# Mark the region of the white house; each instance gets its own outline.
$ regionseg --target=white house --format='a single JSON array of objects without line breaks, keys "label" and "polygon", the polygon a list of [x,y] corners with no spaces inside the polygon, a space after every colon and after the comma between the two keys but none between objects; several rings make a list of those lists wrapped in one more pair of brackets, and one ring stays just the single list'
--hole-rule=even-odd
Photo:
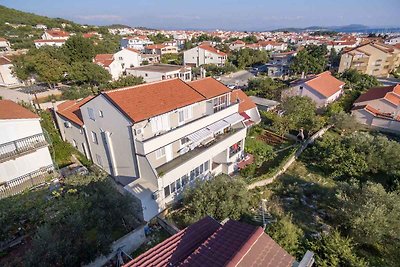
[{"label": "white house", "polygon": [[[141,201],[145,221],[149,220],[163,210],[167,205],[180,197],[182,191],[196,180],[203,180],[222,173],[228,174],[234,172],[244,156],[244,145],[246,134],[245,116],[239,114],[240,100],[232,100],[230,89],[212,78],[207,78],[187,83],[179,79],[173,79],[103,92],[82,105],[76,103],[70,111],[80,105],[81,123],[88,140],[87,147],[94,162],[110,174],[130,192]],[[66,119],[61,125],[70,120],[66,114],[60,111],[60,105],[57,113]],[[71,138],[64,137],[70,142]]]},{"label": "white house", "polygon": [[59,29],[51,29],[53,30],[48,30],[44,32],[42,36],[41,36],[43,40],[65,40],[69,38],[70,37],[70,33],[63,31]]},{"label": "white house", "polygon": [[197,67],[206,64],[214,64],[220,66],[224,66],[227,59],[227,54],[211,46],[203,44],[188,50],[184,51],[184,64],[186,65],[195,66]]},{"label": "white house", "polygon": [[14,75],[13,70],[13,65],[11,61],[7,58],[3,56],[0,56],[0,86],[17,86],[22,84],[16,76]]},{"label": "white house", "polygon": [[273,41],[260,41],[256,44],[260,47],[260,50],[271,51],[285,51],[287,48],[287,44],[285,43],[281,43]]},{"label": "white house", "polygon": [[11,46],[8,40],[4,38],[0,38],[0,52],[9,51],[11,50]]},{"label": "white house", "polygon": [[154,45],[149,45],[145,46],[145,53],[148,54],[156,54],[160,55],[169,54],[176,54],[178,53],[178,49],[177,46],[168,45],[164,44],[152,44]]},{"label": "white house", "polygon": [[83,121],[82,116],[80,109],[81,106],[93,98],[92,96],[89,96],[79,101],[75,100],[68,100],[60,104],[54,108],[54,113],[59,130],[63,140],[70,143],[78,150],[89,159],[92,159],[91,156],[88,145],[88,138]]},{"label": "white house", "polygon": [[138,77],[143,77],[144,81],[149,82],[159,81],[168,79],[179,78],[185,81],[191,81],[192,77],[191,68],[177,65],[163,64],[155,64],[151,65],[147,65],[131,68],[126,69],[126,74]]},{"label": "white house", "polygon": [[131,36],[129,37],[125,37],[121,39],[120,43],[120,47],[123,48],[130,48],[142,51],[144,50],[145,46],[149,45],[154,44],[147,36]]},{"label": "white house", "polygon": [[48,175],[54,169],[47,142],[43,133],[40,123],[40,119],[37,115],[25,108],[9,100],[0,100],[0,127],[1,131],[0,138],[0,197],[3,197],[18,193],[34,185],[44,182],[44,176]]},{"label": "white house", "polygon": [[282,98],[295,95],[302,96],[306,96],[312,99],[316,103],[317,107],[324,107],[338,99],[343,93],[343,87],[345,83],[333,77],[329,71],[326,71],[317,75],[313,75],[304,79],[300,79],[295,81],[290,84],[290,88],[282,93]]},{"label": "white house", "polygon": [[240,40],[237,40],[233,42],[229,45],[229,49],[232,50],[239,50],[245,47],[246,45],[246,43]]},{"label": "white house", "polygon": [[39,48],[43,46],[51,46],[60,47],[65,44],[66,39],[51,39],[47,40],[41,39],[36,39],[38,40],[34,40],[35,47],[38,48]]},{"label": "white house", "polygon": [[98,64],[107,70],[111,75],[113,80],[119,79],[118,78],[125,73],[123,72],[128,68],[140,66],[141,58],[140,52],[134,49],[130,48],[126,48],[121,50],[114,54],[98,54],[94,59],[94,63]]}]

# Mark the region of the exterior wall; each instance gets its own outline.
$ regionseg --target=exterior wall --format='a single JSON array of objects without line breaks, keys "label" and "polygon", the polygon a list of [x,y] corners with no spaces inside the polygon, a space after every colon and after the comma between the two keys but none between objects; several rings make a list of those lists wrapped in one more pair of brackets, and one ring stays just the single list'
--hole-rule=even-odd
[{"label": "exterior wall", "polygon": [[[10,181],[21,176],[39,169],[53,164],[49,151],[47,147],[42,147],[38,149],[25,152],[27,153],[19,155],[14,158],[0,162],[0,182]],[[14,120],[0,120],[0,127],[1,131],[0,138],[0,145],[20,139],[43,133],[42,129],[40,125],[39,119],[16,119]]]},{"label": "exterior wall", "polygon": [[[191,75],[191,71],[189,71],[182,73],[178,70],[169,72],[163,72],[149,71],[137,69],[126,69],[127,75],[131,75],[139,77],[143,77],[144,81],[148,83],[150,82],[159,81],[167,79],[179,78],[182,80],[186,81],[190,81],[192,76]],[[186,77],[187,76],[190,78],[186,79]]]},{"label": "exterior wall", "polygon": [[114,58],[121,66],[122,71],[126,70],[128,68],[132,67],[136,67],[140,65],[140,54],[127,50],[123,49],[118,52],[114,54]]},{"label": "exterior wall", "polygon": [[[66,141],[73,145],[77,149],[84,155],[89,159],[93,160],[91,157],[89,150],[88,144],[88,140],[86,139],[84,126],[82,127],[72,122],[60,115],[60,114],[56,113],[56,118],[59,130],[62,137],[64,141]],[[71,126],[67,128],[65,124],[69,122]]]},{"label": "exterior wall", "polygon": [[257,107],[256,107],[254,108],[253,108],[249,110],[245,111],[248,116],[250,116],[251,120],[255,122],[257,124],[261,121],[261,117],[260,115]]},{"label": "exterior wall", "polygon": [[400,121],[385,119],[377,117],[365,110],[361,109],[362,110],[353,110],[352,113],[356,118],[359,123],[376,128],[381,130],[388,131],[396,133],[400,133]]},{"label": "exterior wall", "polygon": [[[131,126],[130,121],[115,107],[102,95],[99,96],[84,104],[81,108],[82,117],[87,131],[88,141],[92,155],[93,162],[101,167],[110,174],[118,178],[133,177],[138,177],[137,164],[134,148]],[[88,108],[92,109],[95,116],[95,121],[89,118]],[[97,145],[92,139],[92,131],[96,134],[98,140]],[[98,116],[100,109],[103,113],[103,117]]]},{"label": "exterior wall", "polygon": [[132,38],[122,38],[120,42],[120,47],[123,48],[131,48],[142,51],[146,45],[151,44],[153,44],[153,42],[149,40],[136,39]]},{"label": "exterior wall", "polygon": [[195,65],[196,67],[199,66],[206,64],[224,65],[226,60],[226,56],[222,56],[200,48],[199,47],[195,47],[186,51],[184,51],[184,64]]},{"label": "exterior wall", "polygon": [[[342,89],[331,96],[327,98],[310,87],[304,83],[290,88],[283,93],[286,97],[298,95],[301,96],[306,96],[310,98],[316,103],[317,107],[323,107],[335,101],[342,95],[343,91]],[[301,86],[304,89],[300,89]]]},{"label": "exterior wall", "polygon": [[48,46],[61,47],[66,42],[54,42],[50,40],[46,42],[35,42],[35,47],[38,48],[42,47],[43,46]]},{"label": "exterior wall", "polygon": [[42,147],[31,153],[25,154],[21,156],[0,163],[0,183],[12,180],[19,177],[34,171],[36,171],[43,167],[45,167],[53,164],[48,147]]},{"label": "exterior wall", "polygon": [[374,100],[366,101],[357,103],[354,105],[359,106],[368,104],[378,110],[382,113],[395,113],[397,106],[383,99],[376,99]]},{"label": "exterior wall", "polygon": [[12,70],[12,64],[7,64],[3,65],[0,65],[0,86],[6,86],[19,85],[21,84],[17,77],[13,75]]}]

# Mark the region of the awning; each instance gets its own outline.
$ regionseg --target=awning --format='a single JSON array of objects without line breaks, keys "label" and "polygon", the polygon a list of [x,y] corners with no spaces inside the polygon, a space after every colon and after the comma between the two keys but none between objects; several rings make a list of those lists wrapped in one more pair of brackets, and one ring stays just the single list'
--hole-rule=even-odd
[{"label": "awning", "polygon": [[245,120],[251,119],[249,115],[245,112],[241,112],[240,114],[244,119]]},{"label": "awning", "polygon": [[230,126],[231,125],[227,122],[223,120],[219,121],[218,121],[206,127],[214,133],[222,130]]},{"label": "awning", "polygon": [[231,125],[233,125],[241,121],[243,121],[244,118],[239,114],[237,113],[235,113],[223,119],[225,121]]},{"label": "awning", "polygon": [[187,136],[188,139],[194,143],[197,144],[208,138],[213,136],[213,132],[206,128],[203,128]]}]

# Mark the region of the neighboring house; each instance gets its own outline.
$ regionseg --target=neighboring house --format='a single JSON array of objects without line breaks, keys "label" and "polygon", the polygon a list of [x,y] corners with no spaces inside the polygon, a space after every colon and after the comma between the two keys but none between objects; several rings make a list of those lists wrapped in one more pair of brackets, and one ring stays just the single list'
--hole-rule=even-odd
[{"label": "neighboring house", "polygon": [[160,63],[160,55],[156,54],[141,54],[141,62],[140,66],[141,65],[155,64]]},{"label": "neighboring house", "polygon": [[361,124],[367,125],[376,128],[397,133],[400,133],[400,84],[397,85],[381,87],[372,88],[362,95],[354,102],[354,106],[351,112]]},{"label": "neighboring house", "polygon": [[93,98],[91,95],[79,101],[75,100],[68,100],[60,104],[54,108],[54,113],[59,130],[63,140],[68,142],[71,144],[89,159],[92,160],[89,149],[88,144],[88,137],[84,125],[80,108],[85,103]]},{"label": "neighboring house", "polygon": [[0,138],[0,198],[21,192],[26,189],[33,186],[44,182],[44,177],[53,171],[54,167],[49,151],[47,142],[40,124],[40,118],[34,113],[10,100],[0,100],[0,127],[1,131]]},{"label": "neighboring house", "polygon": [[398,36],[390,38],[385,41],[385,44],[392,45],[400,44],[400,36]]},{"label": "neighboring house", "polygon": [[70,33],[57,29],[51,29],[53,30],[48,30],[44,32],[42,36],[41,36],[43,40],[66,40],[70,37]]},{"label": "neighboring house", "polygon": [[0,52],[10,51],[11,50],[11,46],[8,40],[4,38],[0,38]]},{"label": "neighboring house", "polygon": [[168,45],[162,44],[153,44],[145,46],[145,53],[148,54],[156,54],[162,56],[160,55],[169,54],[174,54],[178,53],[178,48],[175,46]]},{"label": "neighboring house", "polygon": [[256,105],[243,91],[239,89],[236,89],[231,91],[231,102],[232,104],[238,102],[239,104],[239,114],[244,118],[244,122],[247,127],[248,125],[248,127],[261,122],[261,118],[258,109]]},{"label": "neighboring house", "polygon": [[246,43],[240,40],[237,40],[233,42],[229,45],[229,49],[232,50],[239,50],[245,47]]},{"label": "neighboring house", "polygon": [[287,48],[288,47],[286,43],[281,43],[273,41],[259,41],[257,44],[261,50],[270,51],[285,51]]},{"label": "neighboring house", "polygon": [[212,46],[203,44],[188,50],[184,51],[184,64],[197,67],[206,64],[214,64],[218,66],[224,66],[227,59],[227,54],[218,50]]},{"label": "neighboring house", "polygon": [[316,103],[317,107],[324,107],[338,99],[343,93],[343,87],[345,83],[333,77],[329,71],[326,71],[317,75],[313,75],[304,79],[300,79],[295,81],[290,84],[290,88],[282,92],[282,98],[298,95],[299,96],[306,96],[312,99]]},{"label": "neighboring house", "polygon": [[266,71],[268,76],[270,77],[274,77],[281,78],[287,75],[289,75],[289,68],[290,64],[294,57],[297,53],[296,51],[289,51],[291,52],[274,53],[270,56],[270,60],[268,64],[266,64]]},{"label": "neighboring house", "polygon": [[339,67],[339,72],[343,72],[348,69],[355,69],[360,72],[365,74],[372,75],[378,77],[387,77],[394,69],[400,65],[400,50],[394,46],[384,44],[380,43],[376,43],[370,42],[348,50],[344,51],[342,54]]},{"label": "neighboring house", "polygon": [[135,49],[140,51],[144,51],[145,46],[149,45],[154,44],[147,36],[133,36],[129,37],[125,37],[121,39],[120,43],[120,47],[123,48],[130,48]]},{"label": "neighboring house", "polygon": [[339,41],[332,41],[326,42],[326,44],[328,51],[330,51],[334,48],[337,53],[346,48],[352,48],[357,46],[358,44],[357,40],[347,40],[343,41],[337,40]]},{"label": "neighboring house", "polygon": [[66,39],[53,39],[49,40],[37,39],[39,40],[34,40],[35,47],[38,48],[42,47],[43,46],[51,46],[60,47],[65,44]]},{"label": "neighboring house", "polygon": [[17,86],[22,84],[16,76],[14,75],[13,70],[13,65],[10,59],[7,58],[3,56],[0,56],[0,86]]},{"label": "neighboring house", "polygon": [[143,77],[145,82],[151,82],[164,80],[176,78],[179,78],[184,81],[191,81],[192,77],[191,68],[177,65],[163,64],[155,64],[149,65],[141,66],[133,68],[129,68],[126,70],[126,74],[138,77]]},{"label": "neighboring house", "polygon": [[134,49],[130,48],[125,48],[114,54],[98,54],[94,59],[94,63],[98,64],[107,70],[111,75],[113,80],[118,79],[124,73],[127,68],[136,67],[140,65],[141,59],[142,61],[140,52]]},{"label": "neighboring house", "polygon": [[255,96],[249,96],[249,97],[256,105],[258,109],[258,110],[262,110],[269,111],[276,109],[276,108],[280,103],[276,101],[263,98]]},{"label": "neighboring house", "polygon": [[226,266],[235,267],[261,266],[282,267],[292,267],[296,266],[311,267],[313,263],[313,253],[308,251],[303,259],[300,263],[296,262],[295,258],[288,253],[269,236],[265,233],[262,227],[248,224],[232,220],[228,220],[220,223],[212,218],[207,216],[177,233],[124,265],[122,267],[138,267],[157,266],[161,267],[174,266],[205,266],[222,267]]},{"label": "neighboring house", "polygon": [[95,164],[99,166],[124,185],[126,189],[140,200],[143,208],[144,219],[148,221],[164,209],[170,203],[180,198],[183,189],[196,180],[205,180],[222,173],[229,174],[236,170],[239,162],[244,158],[244,145],[246,134],[246,127],[243,122],[244,118],[239,113],[239,103],[231,101],[231,90],[211,77],[200,80],[186,83],[179,79],[173,79],[103,92],[81,106],[82,121],[88,137],[88,149]]}]

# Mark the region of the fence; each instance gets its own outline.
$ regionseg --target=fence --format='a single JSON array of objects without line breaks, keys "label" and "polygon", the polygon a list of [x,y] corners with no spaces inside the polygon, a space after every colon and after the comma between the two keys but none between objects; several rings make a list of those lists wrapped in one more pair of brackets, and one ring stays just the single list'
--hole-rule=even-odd
[{"label": "fence", "polygon": [[47,141],[45,139],[44,135],[41,133],[34,135],[6,143],[0,145],[0,162],[3,161],[13,158],[31,151],[48,145]]},{"label": "fence", "polygon": [[45,182],[47,176],[54,171],[54,165],[50,165],[41,168],[35,171],[6,182],[0,185],[0,199],[20,193],[25,190],[31,187]]},{"label": "fence", "polygon": [[267,178],[253,183],[249,185],[248,186],[248,190],[252,189],[270,184],[271,183],[279,176],[283,174],[296,160],[307,147],[311,144],[318,138],[320,137],[327,131],[332,127],[332,124],[321,129],[309,138],[306,141],[292,156],[288,158],[284,165],[281,167],[273,174]]}]

